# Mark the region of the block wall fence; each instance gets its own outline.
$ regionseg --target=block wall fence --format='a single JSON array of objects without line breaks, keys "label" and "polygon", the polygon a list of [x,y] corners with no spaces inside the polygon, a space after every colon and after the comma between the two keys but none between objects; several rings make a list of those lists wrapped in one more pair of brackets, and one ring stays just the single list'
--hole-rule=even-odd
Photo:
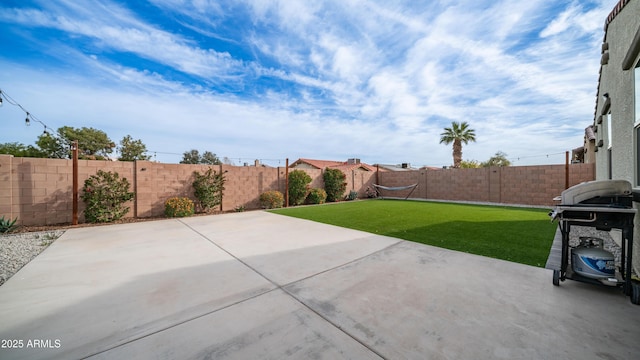
[{"label": "block wall fence", "polygon": [[[347,191],[357,191],[360,198],[366,198],[366,189],[375,183],[387,186],[401,186],[418,183],[418,188],[412,193],[411,198],[446,200],[469,201],[548,206],[553,205],[552,198],[559,195],[564,188],[565,180],[565,165],[546,165],[517,167],[469,169],[425,170],[398,172],[370,172],[357,169],[346,174]],[[165,164],[146,161],[126,162],[116,162],[95,160],[78,160],[80,190],[86,179],[100,170],[117,172],[120,176],[128,179],[136,196],[129,204],[130,210],[126,217],[163,217],[165,200],[174,196],[183,196],[194,199],[192,186],[194,170],[202,173],[211,167],[218,172],[225,172],[226,181],[221,211],[231,211],[241,206],[248,210],[260,208],[259,197],[264,191],[277,190],[284,193],[286,188],[285,167],[276,168],[255,166]],[[23,158],[0,154],[0,216],[11,219],[18,218],[19,225],[44,225],[72,223],[72,191],[73,169],[72,160],[56,159]],[[594,179],[595,168],[593,164],[574,164],[569,167],[570,185]],[[304,169],[312,178],[311,187],[323,187],[322,170]],[[409,191],[383,192],[384,197],[405,197]],[[84,204],[79,199],[79,222],[84,222],[83,212]]]},{"label": "block wall fence", "polygon": [[[379,172],[380,184],[391,187],[408,185],[417,183],[418,187],[411,193],[412,198],[440,200],[483,202],[510,204],[542,206],[554,206],[553,198],[560,195],[565,188],[566,176],[565,165],[543,165],[539,166],[520,166],[460,169],[424,170],[401,172]],[[595,163],[569,165],[569,187],[587,181],[595,180]],[[382,196],[404,197],[409,194],[410,190],[389,192],[382,190]]]}]

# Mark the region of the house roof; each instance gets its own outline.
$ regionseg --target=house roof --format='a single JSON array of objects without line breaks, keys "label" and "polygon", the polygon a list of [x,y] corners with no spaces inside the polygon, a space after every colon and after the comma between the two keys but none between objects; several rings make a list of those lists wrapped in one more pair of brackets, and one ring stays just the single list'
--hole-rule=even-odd
[{"label": "house roof", "polygon": [[611,22],[621,11],[630,1],[631,0],[620,0],[615,6],[608,16],[605,22],[605,26],[604,29],[606,33],[608,26]]},{"label": "house roof", "polygon": [[417,169],[412,167],[408,164],[404,164],[405,166],[404,168],[402,164],[377,164],[381,169],[385,169],[391,171],[408,171],[417,170]]},{"label": "house roof", "polygon": [[364,163],[351,163],[347,161],[343,161],[321,160],[300,158],[290,165],[290,167],[294,167],[300,164],[304,163],[318,169],[333,168],[339,169],[343,171],[348,171],[360,168],[362,168],[368,171],[376,171],[376,168],[368,164]]}]

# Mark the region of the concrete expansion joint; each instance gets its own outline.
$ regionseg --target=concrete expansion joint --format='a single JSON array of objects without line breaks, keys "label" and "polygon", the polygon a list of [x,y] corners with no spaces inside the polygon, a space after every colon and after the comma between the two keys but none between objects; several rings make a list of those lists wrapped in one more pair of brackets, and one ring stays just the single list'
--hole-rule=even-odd
[{"label": "concrete expansion joint", "polygon": [[394,243],[376,251],[344,263],[335,266],[313,274],[299,279],[286,284],[282,285],[282,287],[286,287],[291,286],[297,283],[314,277],[334,270],[360,261],[364,259],[377,254],[388,250],[406,241],[400,239]]},{"label": "concrete expansion joint", "polygon": [[133,337],[126,341],[113,346],[91,354],[81,359],[88,359],[126,345],[155,335],[190,322],[207,316],[232,307],[234,306],[272,292],[278,289],[274,288],[269,290],[258,293],[236,302],[228,304],[219,308],[196,315],[170,325],[140,336]]},{"label": "concrete expansion joint", "polygon": [[[369,257],[386,251],[404,242],[404,240],[399,240],[383,248],[368,254],[302,278],[283,285],[280,285],[255,268],[225,249],[214,241],[181,220],[177,220],[182,224],[224,252],[250,269],[273,285],[274,288],[225,306],[221,308],[205,313],[166,328],[158,330],[156,333],[161,332],[168,329],[217,312],[277,290],[281,291],[331,325],[350,338],[357,342],[382,359],[388,359],[370,346],[338,325],[329,318],[325,316],[296,296],[286,288],[292,286],[297,283],[362,260]],[[145,336],[150,336],[151,334]]]}]

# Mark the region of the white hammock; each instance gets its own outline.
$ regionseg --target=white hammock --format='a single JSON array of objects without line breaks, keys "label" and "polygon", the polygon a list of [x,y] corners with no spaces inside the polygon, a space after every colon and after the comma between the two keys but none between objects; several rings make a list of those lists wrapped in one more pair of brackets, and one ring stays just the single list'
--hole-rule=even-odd
[{"label": "white hammock", "polygon": [[406,186],[392,187],[381,186],[383,185],[372,184],[376,189],[376,193],[377,191],[379,195],[382,199],[381,193],[377,190],[380,189],[390,191],[398,191],[411,189],[411,192],[405,197],[405,201],[409,197],[418,185],[418,183]]}]

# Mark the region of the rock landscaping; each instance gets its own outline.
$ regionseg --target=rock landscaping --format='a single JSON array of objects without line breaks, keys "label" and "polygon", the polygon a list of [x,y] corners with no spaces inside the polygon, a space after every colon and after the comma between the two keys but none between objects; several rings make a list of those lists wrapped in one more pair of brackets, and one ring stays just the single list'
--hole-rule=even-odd
[{"label": "rock landscaping", "polygon": [[3,284],[26,264],[33,259],[64,233],[64,230],[53,230],[51,231],[27,232],[12,234],[6,234],[0,235],[0,286]]}]

